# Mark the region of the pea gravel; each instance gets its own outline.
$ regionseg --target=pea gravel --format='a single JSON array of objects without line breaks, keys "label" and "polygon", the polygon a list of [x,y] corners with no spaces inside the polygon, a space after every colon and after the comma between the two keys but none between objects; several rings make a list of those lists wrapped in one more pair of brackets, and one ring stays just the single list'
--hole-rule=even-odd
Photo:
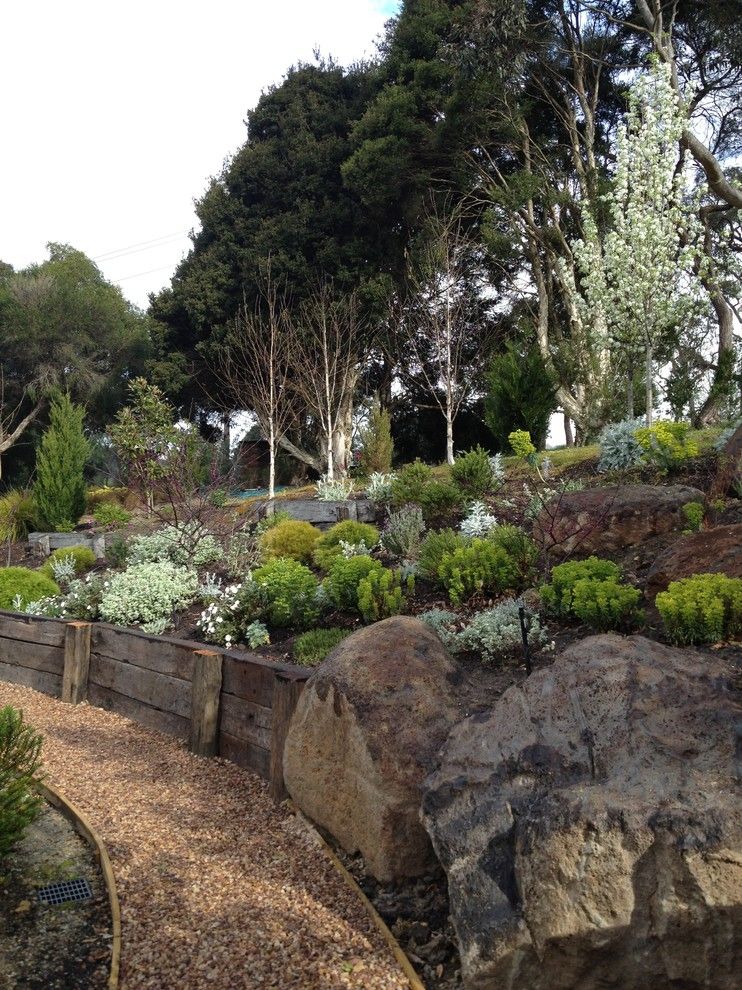
[{"label": "pea gravel", "polygon": [[308,832],[285,810],[274,806],[264,782],[255,775],[224,760],[195,758],[177,741],[124,718],[88,705],[70,706],[27,688],[0,683],[0,704],[19,707],[44,736],[43,756],[47,778],[86,813],[109,848],[122,910],[122,990],[181,990],[215,988],[222,990],[362,988],[366,990],[408,990],[408,983],[379,933]]}]

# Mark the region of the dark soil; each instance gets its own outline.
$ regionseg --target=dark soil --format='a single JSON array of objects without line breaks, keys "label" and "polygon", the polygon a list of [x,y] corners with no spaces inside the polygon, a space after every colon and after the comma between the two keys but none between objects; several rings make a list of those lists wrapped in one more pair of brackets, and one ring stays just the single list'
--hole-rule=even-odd
[{"label": "dark soil", "polygon": [[[0,864],[0,986],[7,990],[94,990],[106,987],[110,969],[112,932],[106,887],[95,855],[62,814],[46,804],[39,816],[5,863]],[[37,902],[37,889],[52,883],[84,877],[91,886],[92,899],[53,906]]]}]

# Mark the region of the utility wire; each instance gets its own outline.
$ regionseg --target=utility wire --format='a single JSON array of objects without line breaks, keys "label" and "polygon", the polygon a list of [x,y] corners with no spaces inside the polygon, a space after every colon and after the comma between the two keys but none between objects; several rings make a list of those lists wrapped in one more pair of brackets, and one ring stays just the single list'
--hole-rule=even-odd
[{"label": "utility wire", "polygon": [[115,282],[120,282],[150,274],[168,269],[169,270],[173,269],[177,266],[178,262],[176,262],[169,265],[162,266],[142,272],[133,274],[119,278],[111,279]]},{"label": "utility wire", "polygon": [[188,231],[180,231],[149,240],[124,247],[107,252],[93,258],[94,261],[113,260],[118,257],[122,257],[126,255],[139,253],[167,243],[174,240],[181,239],[188,236]]}]

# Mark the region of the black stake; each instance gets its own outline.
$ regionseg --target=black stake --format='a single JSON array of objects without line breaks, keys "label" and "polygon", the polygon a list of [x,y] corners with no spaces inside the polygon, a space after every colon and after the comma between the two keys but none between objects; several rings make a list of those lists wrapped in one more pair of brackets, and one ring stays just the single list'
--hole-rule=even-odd
[{"label": "black stake", "polygon": [[528,638],[528,632],[525,615],[525,607],[521,604],[518,609],[522,638],[525,665],[527,675],[531,675],[532,671]]}]

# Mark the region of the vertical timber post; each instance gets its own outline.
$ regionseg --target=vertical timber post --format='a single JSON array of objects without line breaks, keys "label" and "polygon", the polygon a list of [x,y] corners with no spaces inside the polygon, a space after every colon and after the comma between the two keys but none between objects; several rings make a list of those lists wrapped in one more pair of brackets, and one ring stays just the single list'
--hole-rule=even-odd
[{"label": "vertical timber post", "polygon": [[218,738],[223,657],[221,653],[205,650],[196,650],[194,654],[194,666],[192,684],[191,725],[189,747],[194,754],[206,757],[215,756],[218,751]]},{"label": "vertical timber post", "polygon": [[283,764],[283,755],[290,722],[306,679],[304,676],[295,676],[288,672],[275,673],[274,680],[272,702],[272,720],[270,766],[270,794],[277,804],[289,796],[284,783]]},{"label": "vertical timber post", "polygon": [[65,627],[64,652],[64,664],[62,684],[62,701],[75,705],[87,699],[88,680],[91,650],[91,635],[92,623],[76,621],[68,623]]}]

